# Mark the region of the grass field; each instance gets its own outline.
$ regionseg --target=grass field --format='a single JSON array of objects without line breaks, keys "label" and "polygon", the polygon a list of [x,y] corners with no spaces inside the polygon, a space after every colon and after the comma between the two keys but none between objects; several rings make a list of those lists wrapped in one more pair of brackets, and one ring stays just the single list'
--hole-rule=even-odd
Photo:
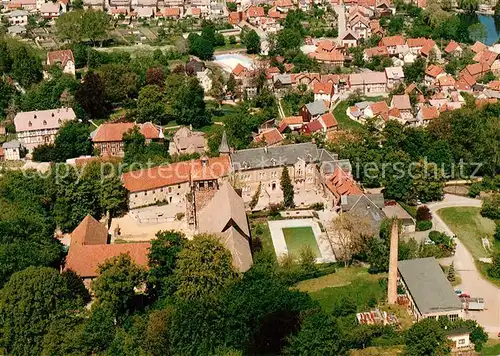
[{"label": "grass field", "polygon": [[480,353],[480,355],[485,356],[496,356],[500,355],[500,340],[494,340],[490,339],[483,348]]},{"label": "grass field", "polygon": [[346,101],[342,101],[337,105],[333,111],[333,113],[339,125],[339,129],[344,130],[362,130],[363,126],[359,123],[351,119],[347,116],[346,111],[350,104]]},{"label": "grass field", "polygon": [[[490,257],[490,253],[485,250],[480,239],[484,237],[489,237],[492,244],[492,248],[494,248],[492,236],[495,230],[495,225],[492,220],[485,218],[480,215],[480,208],[472,207],[455,207],[451,208],[446,208],[438,210],[437,213],[442,219],[464,244],[474,257],[476,259]],[[498,243],[495,249],[499,249]]]},{"label": "grass field", "polygon": [[310,246],[313,252],[316,257],[322,257],[313,231],[311,227],[307,226],[308,227],[302,227],[284,228],[282,229],[284,237],[286,242],[287,248],[289,253],[298,256],[301,250],[304,246]]}]

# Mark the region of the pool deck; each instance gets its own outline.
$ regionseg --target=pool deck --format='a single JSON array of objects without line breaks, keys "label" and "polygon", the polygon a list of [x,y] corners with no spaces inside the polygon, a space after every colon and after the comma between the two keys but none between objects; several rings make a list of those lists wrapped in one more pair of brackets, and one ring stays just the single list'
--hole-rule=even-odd
[{"label": "pool deck", "polygon": [[307,227],[311,227],[312,229],[322,257],[316,259],[316,263],[334,262],[336,261],[335,256],[330,245],[326,239],[321,237],[323,234],[317,222],[312,219],[293,219],[289,220],[282,220],[268,221],[268,223],[277,258],[288,255],[288,250],[282,228]]}]

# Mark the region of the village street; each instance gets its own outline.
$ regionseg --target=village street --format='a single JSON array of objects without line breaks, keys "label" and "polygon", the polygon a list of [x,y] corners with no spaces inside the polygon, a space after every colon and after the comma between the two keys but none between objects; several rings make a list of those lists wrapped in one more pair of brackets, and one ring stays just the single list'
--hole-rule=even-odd
[{"label": "village street", "polygon": [[[471,254],[460,240],[456,238],[456,252],[452,259],[457,270],[463,282],[455,288],[468,292],[474,297],[480,297],[484,298],[486,310],[480,312],[474,311],[468,313],[467,318],[475,320],[484,327],[491,337],[496,337],[500,330],[500,289],[483,278],[477,269]],[[446,194],[444,200],[440,202],[427,204],[433,214],[433,229],[446,233],[453,237],[454,234],[436,213],[440,209],[450,207],[468,206],[481,207],[481,200]]]}]

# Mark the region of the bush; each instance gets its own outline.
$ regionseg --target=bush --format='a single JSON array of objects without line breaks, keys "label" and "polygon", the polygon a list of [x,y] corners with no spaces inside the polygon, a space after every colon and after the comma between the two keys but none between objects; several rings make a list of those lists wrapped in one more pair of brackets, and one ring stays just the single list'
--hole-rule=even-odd
[{"label": "bush", "polygon": [[432,228],[432,221],[428,220],[424,220],[422,221],[418,221],[416,225],[417,230],[420,231],[424,231],[428,230]]},{"label": "bush", "polygon": [[435,231],[431,231],[428,236],[430,240],[432,240],[435,244],[440,245],[444,245],[448,247],[451,246],[451,238],[446,234],[441,232]]},{"label": "bush", "polygon": [[500,241],[500,221],[497,221],[496,223],[496,227],[495,231],[494,236],[497,241]]},{"label": "bush", "polygon": [[316,202],[318,203],[315,203],[311,205],[310,204],[310,209],[316,210],[317,211],[324,210],[324,203],[320,202]]},{"label": "bush", "polygon": [[417,210],[416,215],[416,220],[419,221],[425,221],[432,220],[432,214],[429,208],[425,205],[424,206],[420,206]]},{"label": "bush", "polygon": [[489,218],[493,220],[500,220],[500,193],[496,193],[488,197],[485,198],[482,203],[481,214],[484,217]]}]

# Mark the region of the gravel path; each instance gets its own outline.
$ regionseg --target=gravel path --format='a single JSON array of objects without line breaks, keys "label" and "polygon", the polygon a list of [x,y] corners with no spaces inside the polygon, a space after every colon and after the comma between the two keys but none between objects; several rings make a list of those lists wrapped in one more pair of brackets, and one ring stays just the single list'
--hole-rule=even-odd
[{"label": "gravel path", "polygon": [[[467,318],[475,320],[484,327],[491,337],[497,338],[500,331],[500,288],[485,280],[478,271],[471,254],[460,240],[456,239],[457,246],[453,261],[456,269],[459,273],[463,282],[455,288],[469,292],[472,296],[484,298],[486,310],[482,311],[469,311]],[[477,207],[481,206],[481,200],[446,194],[444,200],[440,202],[427,204],[433,214],[433,223],[434,229],[443,232],[453,236],[454,234],[438,215],[436,211],[442,208],[468,206]]]}]

